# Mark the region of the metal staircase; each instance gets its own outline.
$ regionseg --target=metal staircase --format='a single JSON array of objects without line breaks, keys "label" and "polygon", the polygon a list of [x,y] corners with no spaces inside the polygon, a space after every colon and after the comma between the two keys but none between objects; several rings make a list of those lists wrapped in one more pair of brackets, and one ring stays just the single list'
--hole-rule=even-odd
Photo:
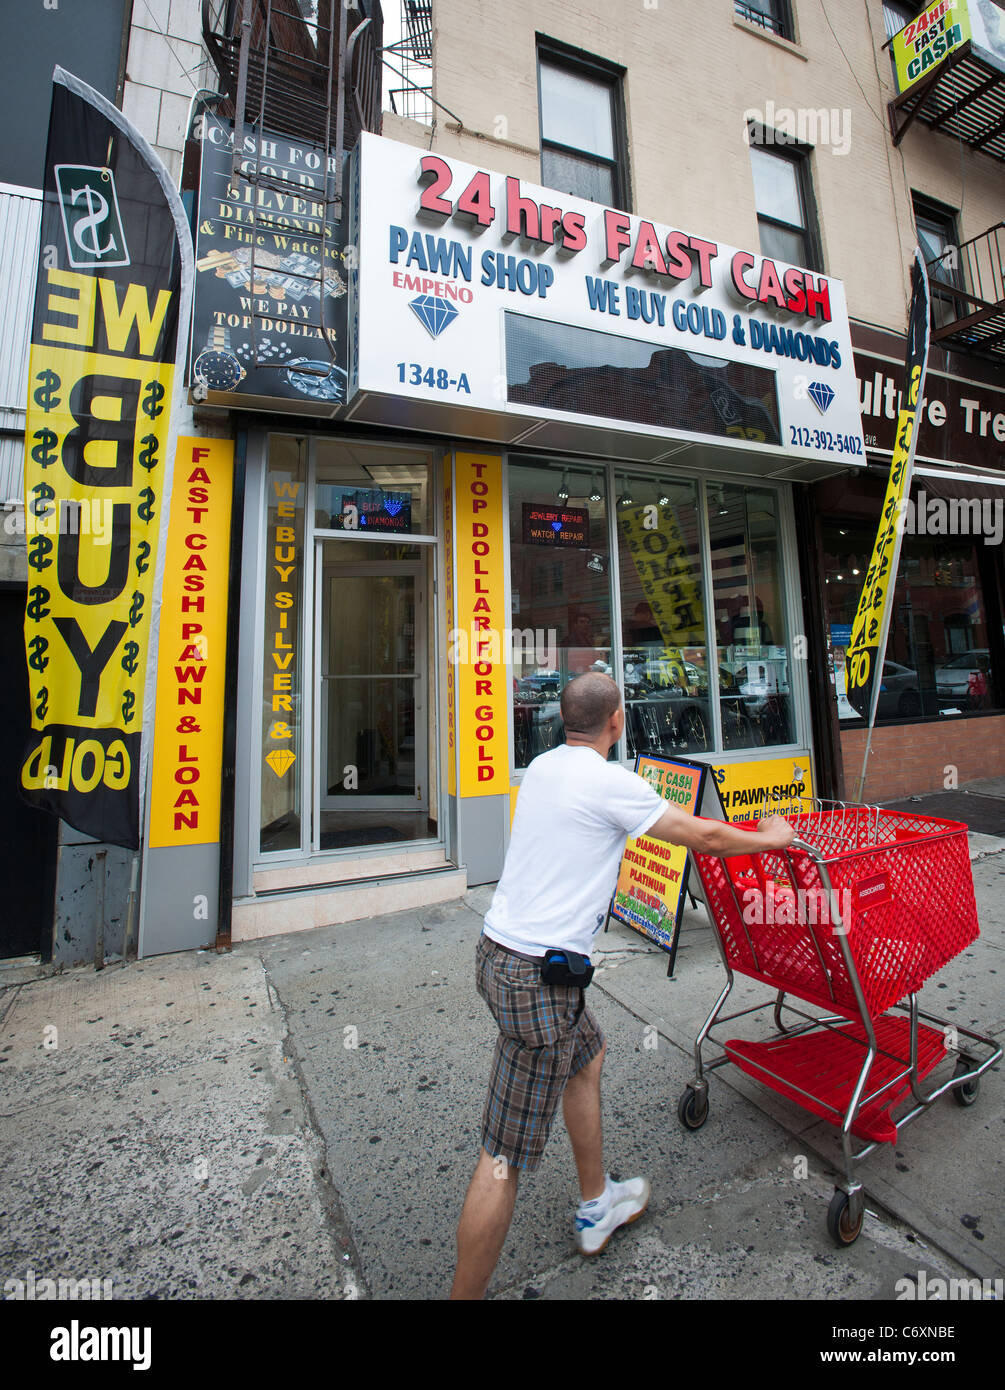
[{"label": "metal staircase", "polygon": [[[334,365],[337,348],[328,303],[346,290],[334,260],[343,243],[343,178],[347,156],[364,130],[380,132],[382,13],[377,0],[203,0],[203,37],[226,97],[219,114],[232,120],[234,138],[231,180],[234,187],[250,186],[251,238],[241,256],[254,294],[255,286],[282,275],[284,294],[301,305],[316,298],[319,306],[316,324]],[[284,230],[282,216],[270,207],[269,192],[289,196],[292,190],[307,198],[309,218],[320,226],[317,256],[298,255],[281,258],[259,248],[257,232],[271,236]],[[318,157],[309,188],[297,186],[269,163],[263,142],[275,136],[312,149]],[[279,369],[282,364],[271,359],[259,322],[267,317],[256,309],[251,320],[251,361],[255,367]],[[319,366],[312,374],[326,375]]]}]

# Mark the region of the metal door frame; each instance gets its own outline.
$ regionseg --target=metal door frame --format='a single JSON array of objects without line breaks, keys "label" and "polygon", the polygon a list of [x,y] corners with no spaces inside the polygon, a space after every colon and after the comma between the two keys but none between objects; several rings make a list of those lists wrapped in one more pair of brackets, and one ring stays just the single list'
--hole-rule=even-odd
[{"label": "metal door frame", "polygon": [[[361,811],[386,811],[390,814],[428,813],[430,804],[428,779],[429,769],[428,708],[430,685],[429,656],[427,634],[427,560],[425,556],[408,561],[324,561],[323,546],[334,537],[316,537],[314,572],[315,633],[312,681],[314,728],[312,847],[312,853],[320,853],[321,813],[351,808]],[[331,805],[327,792],[322,796],[322,784],[328,780],[323,770],[327,767],[327,678],[323,669],[326,657],[324,601],[326,583],[330,578],[381,577],[410,574],[415,580],[415,784],[421,795],[416,797],[356,796],[348,803],[341,801]],[[385,677],[381,678],[402,678],[391,672]]]}]

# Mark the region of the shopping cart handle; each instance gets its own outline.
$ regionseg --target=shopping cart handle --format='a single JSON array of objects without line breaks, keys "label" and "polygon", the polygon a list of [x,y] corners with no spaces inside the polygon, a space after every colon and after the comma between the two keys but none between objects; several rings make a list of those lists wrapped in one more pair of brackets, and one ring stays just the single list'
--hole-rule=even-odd
[{"label": "shopping cart handle", "polygon": [[817,862],[821,862],[822,858],[817,847],[803,840],[797,838],[792,841],[788,847],[789,850],[797,850],[807,854]]}]

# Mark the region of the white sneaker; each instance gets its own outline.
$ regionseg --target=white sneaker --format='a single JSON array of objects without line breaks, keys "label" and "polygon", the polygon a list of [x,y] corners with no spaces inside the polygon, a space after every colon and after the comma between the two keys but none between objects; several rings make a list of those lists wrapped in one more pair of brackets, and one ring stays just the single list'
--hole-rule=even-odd
[{"label": "white sneaker", "polygon": [[581,1253],[588,1256],[598,1254],[604,1249],[614,1231],[623,1225],[632,1223],[642,1215],[648,1206],[650,1195],[650,1185],[647,1179],[639,1177],[623,1182],[614,1182],[608,1177],[607,1182],[610,1195],[610,1203],[604,1216],[593,1219],[586,1215],[582,1206],[578,1209],[575,1219],[575,1239],[577,1247]]}]

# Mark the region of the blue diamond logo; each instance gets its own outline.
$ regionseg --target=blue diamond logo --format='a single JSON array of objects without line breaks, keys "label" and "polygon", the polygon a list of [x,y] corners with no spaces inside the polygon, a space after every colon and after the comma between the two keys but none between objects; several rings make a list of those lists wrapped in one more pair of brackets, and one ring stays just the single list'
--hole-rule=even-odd
[{"label": "blue diamond logo", "polygon": [[835,397],[835,392],[829,385],[819,382],[809,383],[808,392],[811,398],[821,413],[825,413]]},{"label": "blue diamond logo", "polygon": [[410,306],[423,325],[434,339],[457,317],[458,311],[450,301],[434,295],[422,295],[411,301]]}]

